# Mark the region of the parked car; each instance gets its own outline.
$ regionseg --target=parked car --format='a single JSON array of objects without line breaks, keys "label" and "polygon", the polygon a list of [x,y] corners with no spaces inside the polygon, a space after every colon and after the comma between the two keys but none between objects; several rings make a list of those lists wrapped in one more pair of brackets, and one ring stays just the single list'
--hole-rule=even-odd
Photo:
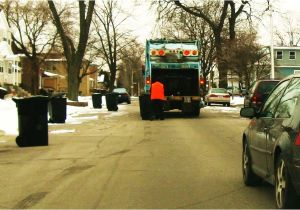
[{"label": "parked car", "polygon": [[291,76],[282,80],[273,90],[264,104],[258,112],[254,107],[246,107],[241,109],[240,116],[251,118],[251,122],[244,132],[242,140],[243,144],[242,164],[243,178],[245,185],[252,186],[259,184],[263,180],[275,185],[275,195],[277,208],[299,208],[300,202],[300,125],[300,74]]},{"label": "parked car", "polygon": [[254,82],[246,93],[244,99],[244,107],[253,107],[257,109],[259,109],[266,99],[274,87],[278,84],[279,80],[259,80],[255,82]]},{"label": "parked car", "polygon": [[219,104],[223,104],[225,106],[230,106],[230,95],[225,88],[213,88],[211,89],[210,89],[205,97],[205,101],[208,106],[209,106],[213,103]]},{"label": "parked car", "polygon": [[131,104],[131,99],[129,94],[125,88],[115,88],[114,90],[113,88],[113,94],[114,92],[117,96],[118,102],[119,103],[127,102],[127,104]]}]

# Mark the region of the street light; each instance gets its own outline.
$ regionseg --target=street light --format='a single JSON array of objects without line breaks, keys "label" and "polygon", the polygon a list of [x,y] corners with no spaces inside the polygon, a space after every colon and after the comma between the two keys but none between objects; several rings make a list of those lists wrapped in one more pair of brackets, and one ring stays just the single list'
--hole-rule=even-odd
[{"label": "street light", "polygon": [[271,67],[270,78],[273,79],[275,78],[274,60],[274,54],[273,37],[273,11],[272,4],[273,3],[269,2],[269,6],[270,18],[270,43],[271,59]]}]

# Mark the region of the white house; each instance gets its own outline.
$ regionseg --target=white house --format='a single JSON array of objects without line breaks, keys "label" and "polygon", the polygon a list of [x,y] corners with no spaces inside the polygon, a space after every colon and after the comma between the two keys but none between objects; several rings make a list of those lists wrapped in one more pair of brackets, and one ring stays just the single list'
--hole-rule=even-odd
[{"label": "white house", "polygon": [[0,14],[0,86],[9,85],[16,85],[18,86],[21,82],[21,68],[19,67],[20,59],[18,55],[14,55],[11,48],[12,39],[11,35],[11,31],[8,25],[4,12],[1,9]]}]

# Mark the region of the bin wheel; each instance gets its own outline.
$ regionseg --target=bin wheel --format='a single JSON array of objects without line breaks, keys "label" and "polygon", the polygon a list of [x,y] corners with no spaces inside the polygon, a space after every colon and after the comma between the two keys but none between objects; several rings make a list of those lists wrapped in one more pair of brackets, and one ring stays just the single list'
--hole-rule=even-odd
[{"label": "bin wheel", "polygon": [[25,147],[26,146],[23,139],[19,136],[17,136],[16,139],[16,144],[20,147]]}]

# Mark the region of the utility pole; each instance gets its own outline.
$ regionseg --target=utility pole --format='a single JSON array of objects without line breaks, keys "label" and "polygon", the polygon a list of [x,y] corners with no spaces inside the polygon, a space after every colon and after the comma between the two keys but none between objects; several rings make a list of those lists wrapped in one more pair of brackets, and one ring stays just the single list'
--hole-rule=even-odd
[{"label": "utility pole", "polygon": [[274,54],[273,37],[273,9],[271,1],[269,3],[270,20],[270,49],[271,53],[270,51],[271,59],[271,67],[270,78],[273,79],[275,78],[275,74],[274,59]]}]

